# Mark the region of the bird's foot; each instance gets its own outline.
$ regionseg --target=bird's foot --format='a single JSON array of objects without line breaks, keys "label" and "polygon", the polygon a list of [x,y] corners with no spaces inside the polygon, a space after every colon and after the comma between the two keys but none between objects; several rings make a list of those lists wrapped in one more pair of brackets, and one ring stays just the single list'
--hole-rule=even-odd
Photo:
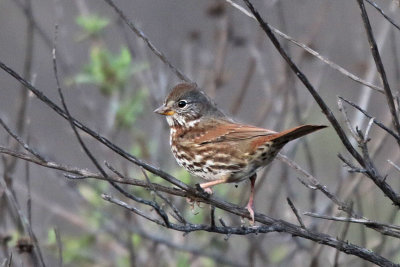
[{"label": "bird's foot", "polygon": [[202,197],[208,197],[213,194],[213,193],[212,189],[208,187],[204,188],[203,188],[201,184],[197,184],[195,185],[197,190],[204,196]]}]

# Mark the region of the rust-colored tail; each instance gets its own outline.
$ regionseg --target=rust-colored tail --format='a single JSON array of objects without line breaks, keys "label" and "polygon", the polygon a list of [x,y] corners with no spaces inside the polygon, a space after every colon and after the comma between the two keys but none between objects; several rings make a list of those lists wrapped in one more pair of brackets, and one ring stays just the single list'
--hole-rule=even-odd
[{"label": "rust-colored tail", "polygon": [[273,140],[276,145],[283,145],[290,141],[298,138],[311,133],[313,132],[328,127],[324,125],[302,125],[297,127],[280,132],[274,135],[274,136],[270,139]]}]

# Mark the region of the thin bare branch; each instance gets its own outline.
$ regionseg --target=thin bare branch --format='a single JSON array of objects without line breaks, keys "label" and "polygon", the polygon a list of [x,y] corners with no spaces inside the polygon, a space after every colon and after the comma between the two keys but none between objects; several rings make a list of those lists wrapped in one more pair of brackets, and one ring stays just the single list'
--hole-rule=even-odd
[{"label": "thin bare branch", "polygon": [[306,178],[307,178],[308,183],[305,183],[307,187],[311,188],[312,189],[317,189],[320,191],[333,202],[340,207],[339,208],[339,209],[345,211],[345,212],[350,214],[354,217],[360,217],[352,210],[351,206],[344,202],[340,200],[339,199],[335,194],[331,193],[325,185],[320,184],[320,183],[317,179],[302,168],[295,162],[290,159],[284,155],[280,153],[276,156],[278,157],[276,158],[285,163],[296,171],[300,173]]},{"label": "thin bare branch", "polygon": [[396,170],[400,172],[400,167],[390,160],[387,160],[389,164],[391,164]]},{"label": "thin bare branch", "polygon": [[384,18],[390,22],[393,26],[399,30],[400,30],[400,26],[395,23],[393,19],[392,19],[384,13],[384,12],[374,1],[370,0],[366,0],[367,2],[377,10],[378,10],[379,14],[380,12]]},{"label": "thin bare branch", "polygon": [[298,211],[289,197],[286,198],[286,199],[290,207],[295,215],[297,219],[300,224],[300,225],[303,229],[307,229],[306,228],[300,215]]},{"label": "thin bare branch", "polygon": [[[285,39],[303,49],[313,56],[314,56],[332,68],[356,82],[364,85],[370,88],[375,91],[383,94],[384,92],[383,88],[373,84],[361,78],[323,56],[318,52],[312,49],[303,43],[298,41],[286,34],[269,24],[268,24],[272,31],[281,37]],[[244,14],[249,17],[257,21],[257,18],[252,14],[239,5],[230,0],[224,0]]]},{"label": "thin bare branch", "polygon": [[343,103],[341,98],[339,97],[337,104],[338,103],[339,112],[340,110],[343,116],[348,129],[355,140],[358,140],[358,137],[350,122],[348,115],[345,108],[344,109]]},{"label": "thin bare branch", "polygon": [[[386,75],[385,69],[383,64],[381,58],[374,36],[370,22],[364,4],[364,0],[357,0],[361,11],[361,15],[368,39],[371,51],[373,57],[378,71],[382,80],[386,98],[392,117],[392,122],[395,129],[400,136],[400,125],[399,120],[394,102],[393,96]],[[398,141],[399,146],[400,145],[400,141]]]},{"label": "thin bare branch", "polygon": [[349,222],[353,223],[362,224],[383,234],[384,235],[392,236],[393,237],[400,238],[400,226],[373,221],[363,218],[342,217],[330,216],[323,215],[315,213],[307,212],[304,213],[304,215],[316,218],[342,222]]},{"label": "thin bare branch", "polygon": [[180,223],[186,224],[187,222],[181,213],[171,201],[166,197],[159,192],[152,184],[146,172],[142,167],[141,170],[150,188],[154,193],[168,204],[173,211],[177,218]]},{"label": "thin bare branch", "polygon": [[1,118],[0,119],[0,124],[8,133],[9,134],[22,146],[23,146],[25,150],[26,150],[36,157],[38,159],[42,161],[46,161],[45,160],[38,152],[37,153],[34,149],[30,148],[30,146],[21,139],[23,138],[20,137],[9,128]]},{"label": "thin bare branch", "polygon": [[128,18],[119,7],[116,6],[113,0],[103,0],[110,6],[111,6],[120,17],[137,36],[142,39],[154,54],[163,62],[182,80],[188,82],[192,82],[189,78],[170,62],[164,54],[155,47],[147,36],[130,20]]},{"label": "thin bare branch", "polygon": [[368,141],[369,137],[369,133],[375,120],[375,118],[371,118],[366,128],[365,132],[364,136],[365,134],[365,139],[367,139]]},{"label": "thin bare branch", "polygon": [[[374,122],[375,124],[384,130],[391,135],[399,142],[400,140],[400,136],[384,125],[384,124],[380,122],[375,119]],[[350,105],[358,110],[368,118],[370,119],[374,117],[371,116],[364,110],[362,108],[351,101],[347,100],[340,96],[337,97]]]}]

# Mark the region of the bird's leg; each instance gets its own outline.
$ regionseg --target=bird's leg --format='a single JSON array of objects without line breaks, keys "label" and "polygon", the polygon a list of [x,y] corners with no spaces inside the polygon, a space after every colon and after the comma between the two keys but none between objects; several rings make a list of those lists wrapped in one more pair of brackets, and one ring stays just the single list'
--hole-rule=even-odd
[{"label": "bird's leg", "polygon": [[250,214],[251,219],[250,224],[253,225],[254,225],[254,212],[253,208],[254,192],[254,188],[257,175],[255,174],[250,177],[251,186],[250,190],[250,194],[247,206],[246,207]]},{"label": "bird's leg", "polygon": [[220,179],[209,182],[204,183],[200,184],[200,187],[206,192],[211,195],[213,193],[211,188],[209,187],[211,187],[218,184],[225,183],[227,182],[227,178],[222,178],[224,179]]}]

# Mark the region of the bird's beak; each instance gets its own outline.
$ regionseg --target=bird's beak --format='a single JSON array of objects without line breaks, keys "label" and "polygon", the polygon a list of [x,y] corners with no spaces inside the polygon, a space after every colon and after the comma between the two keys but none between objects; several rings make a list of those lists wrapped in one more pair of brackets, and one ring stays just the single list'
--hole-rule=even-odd
[{"label": "bird's beak", "polygon": [[175,112],[169,108],[164,105],[161,106],[155,110],[153,111],[156,113],[167,116],[172,116]]}]

